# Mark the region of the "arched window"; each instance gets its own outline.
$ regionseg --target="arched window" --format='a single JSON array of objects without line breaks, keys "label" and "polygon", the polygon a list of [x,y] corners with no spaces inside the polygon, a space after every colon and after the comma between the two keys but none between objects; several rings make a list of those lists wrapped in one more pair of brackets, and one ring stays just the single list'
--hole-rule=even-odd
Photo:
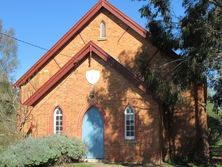
[{"label": "arched window", "polygon": [[54,112],[54,134],[61,134],[62,132],[62,128],[63,130],[62,126],[63,122],[62,123],[63,119],[62,110],[58,107],[57,107]]},{"label": "arched window", "polygon": [[128,140],[134,140],[135,138],[135,113],[133,108],[129,105],[130,106],[127,106],[124,113],[125,115],[125,139]]},{"label": "arched window", "polygon": [[106,37],[106,24],[103,20],[100,24],[100,39],[105,39]]}]

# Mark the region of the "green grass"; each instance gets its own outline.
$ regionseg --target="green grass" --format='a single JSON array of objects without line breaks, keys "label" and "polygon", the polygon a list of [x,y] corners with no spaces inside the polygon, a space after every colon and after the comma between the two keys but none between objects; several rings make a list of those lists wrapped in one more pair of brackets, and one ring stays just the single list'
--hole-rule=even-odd
[{"label": "green grass", "polygon": [[[68,164],[60,166],[56,166],[59,167],[104,167],[102,166],[107,167],[124,167],[125,166],[119,165],[112,164],[96,163],[76,163],[74,164]],[[185,167],[189,166],[190,167],[204,167],[200,165],[198,165],[192,164],[192,163],[181,165],[176,164],[172,163],[164,163],[159,167]],[[222,164],[214,164],[214,166],[212,167],[222,167]],[[126,165],[125,167],[128,167]]]},{"label": "green grass", "polygon": [[55,166],[58,167],[94,167],[90,164],[82,163],[77,163],[73,164],[64,164],[60,166]]},{"label": "green grass", "polygon": [[122,165],[108,164],[100,162],[98,163],[91,162],[93,163],[87,162],[89,163],[80,163],[68,164],[60,166],[56,166],[59,167],[124,167]]},{"label": "green grass", "polygon": [[93,167],[91,165],[85,164],[77,164],[68,166],[69,167]]}]

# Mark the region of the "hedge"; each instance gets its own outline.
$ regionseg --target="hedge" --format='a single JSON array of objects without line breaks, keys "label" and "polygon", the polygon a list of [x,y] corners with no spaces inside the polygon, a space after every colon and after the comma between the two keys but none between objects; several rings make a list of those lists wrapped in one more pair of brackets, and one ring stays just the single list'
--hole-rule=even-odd
[{"label": "hedge", "polygon": [[76,139],[71,139],[67,137],[58,135],[54,136],[53,136],[42,138],[32,138],[30,137],[13,145],[9,146],[7,150],[0,154],[0,166],[7,167],[26,167],[45,166],[49,166],[54,164],[61,160],[67,160],[76,161],[80,159],[85,155],[86,151],[84,146],[82,142]]}]

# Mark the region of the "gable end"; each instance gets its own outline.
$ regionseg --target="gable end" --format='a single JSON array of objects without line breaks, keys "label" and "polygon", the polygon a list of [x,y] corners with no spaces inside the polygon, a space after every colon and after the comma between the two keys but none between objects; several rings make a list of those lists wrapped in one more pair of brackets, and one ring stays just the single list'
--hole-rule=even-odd
[{"label": "gable end", "polygon": [[68,74],[75,68],[77,68],[81,61],[88,57],[92,52],[96,55],[101,58],[112,67],[121,74],[134,84],[134,85],[142,91],[145,92],[145,88],[143,82],[139,79],[131,72],[117,61],[113,58],[107,53],[91,41],[71,59],[54,75],[44,84],[27,100],[24,103],[24,105],[32,106],[36,105],[38,101],[42,98],[51,90]]},{"label": "gable end", "polygon": [[48,51],[19,79],[17,81],[14,85],[17,87],[21,87],[24,84],[39,70],[44,67],[45,64],[50,60],[60,51],[81,31],[98,13],[103,8],[105,9],[115,16],[145,39],[149,33],[143,28],[123,13],[108,2],[104,0],[100,1],[83,16],[66,34]]}]

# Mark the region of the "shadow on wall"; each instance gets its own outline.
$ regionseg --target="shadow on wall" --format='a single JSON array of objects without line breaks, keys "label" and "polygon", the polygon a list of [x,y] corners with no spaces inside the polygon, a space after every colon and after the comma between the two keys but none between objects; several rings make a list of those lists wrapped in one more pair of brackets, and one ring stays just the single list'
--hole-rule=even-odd
[{"label": "shadow on wall", "polygon": [[[98,104],[102,109],[105,112],[104,117],[104,140],[105,160],[116,162],[129,163],[159,162],[160,154],[160,117],[157,104],[149,94],[146,94],[137,88],[120,74],[111,67],[106,65],[103,61],[96,57],[92,57],[98,62],[106,68],[102,72],[102,77],[106,80],[107,84],[107,89],[99,88],[94,90],[94,98],[88,98],[89,105]],[[124,110],[129,104],[132,105],[135,110],[135,114],[136,140],[130,141],[125,140],[124,129]]]},{"label": "shadow on wall", "polygon": [[[104,135],[105,141],[104,145],[105,153],[105,160],[119,162],[135,163],[158,162],[160,158],[167,159],[167,157],[171,157],[171,159],[188,159],[193,156],[195,148],[195,139],[196,135],[195,126],[195,109],[193,103],[193,99],[190,97],[186,98],[186,103],[180,106],[177,106],[173,113],[167,114],[165,110],[161,105],[161,101],[155,100],[155,95],[150,95],[152,91],[148,90],[145,93],[138,89],[127,80],[110,67],[108,66],[102,61],[96,57],[94,57],[97,61],[109,70],[102,71],[102,75],[106,80],[108,84],[107,89],[99,88],[94,91],[94,98],[88,98],[88,104],[97,104],[102,107],[105,112],[104,119]],[[124,51],[119,55],[119,59],[129,70],[134,72],[135,75],[143,80],[143,78],[139,70],[138,61],[141,57],[145,58],[150,68],[154,68],[160,70],[163,75],[159,77],[164,77],[171,82],[169,79],[171,74],[172,67],[178,64],[173,63],[167,66],[163,65],[170,62],[173,60],[172,56],[163,55],[158,49],[154,49],[151,53],[146,45],[141,48],[139,48],[135,59],[130,59],[127,55],[129,51]],[[124,137],[124,109],[128,104],[132,105],[135,110],[136,118],[136,141],[127,141]],[[134,94],[130,96],[130,92]]]},{"label": "shadow on wall", "polygon": [[[188,90],[182,92],[183,101],[175,107],[173,111],[169,111],[163,107],[162,103],[157,96],[152,92],[156,92],[148,89],[146,91],[151,93],[153,97],[157,100],[159,105],[160,105],[161,111],[162,122],[161,127],[163,133],[160,138],[162,141],[162,156],[163,160],[169,160],[170,157],[171,160],[188,161],[192,159],[195,155],[197,142],[196,144],[197,133],[196,124],[201,124],[200,120],[196,117],[202,117],[196,113],[204,112],[203,107],[199,102],[195,103],[195,96],[198,98],[192,88]],[[175,66],[178,66],[178,64],[181,63],[174,60],[179,58],[171,55],[166,55],[156,48],[151,53],[144,45],[142,47],[136,56],[136,60],[129,60],[136,62],[136,69],[140,69],[134,73],[144,81],[144,79],[141,74],[141,70],[146,70],[146,68],[158,71],[159,75],[158,77],[162,78],[164,81],[170,85],[173,85],[173,80],[172,82],[173,75],[172,71],[175,70]],[[138,62],[142,60],[145,61],[146,65],[145,67],[141,67]],[[130,68],[135,71],[135,66]],[[207,134],[206,130],[202,134]],[[195,108],[196,104],[199,107]],[[176,86],[172,86],[173,88]]]}]

